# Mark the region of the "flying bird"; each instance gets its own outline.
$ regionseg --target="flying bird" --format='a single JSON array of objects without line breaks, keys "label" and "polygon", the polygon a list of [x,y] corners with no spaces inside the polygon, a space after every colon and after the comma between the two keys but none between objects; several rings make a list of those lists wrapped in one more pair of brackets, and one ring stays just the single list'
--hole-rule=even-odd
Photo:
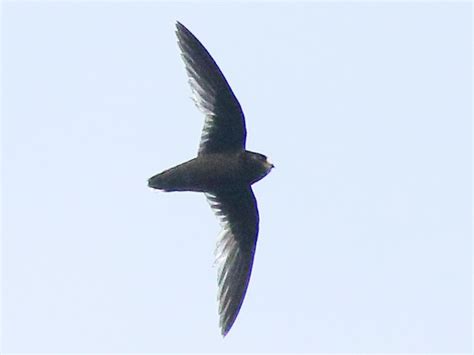
[{"label": "flying bird", "polygon": [[237,317],[245,296],[251,273],[259,228],[259,216],[256,199],[252,190],[251,185],[266,176],[274,166],[265,155],[246,150],[246,135],[245,118],[240,105],[227,81],[214,60],[198,39],[182,23],[176,22],[176,31],[178,42],[196,105],[206,115],[196,158],[180,164],[152,177],[148,181],[149,187],[165,191],[192,191],[204,193],[213,210],[221,222],[222,230],[218,238],[216,250],[216,260],[218,276],[218,296],[220,325],[222,336],[227,335]]}]

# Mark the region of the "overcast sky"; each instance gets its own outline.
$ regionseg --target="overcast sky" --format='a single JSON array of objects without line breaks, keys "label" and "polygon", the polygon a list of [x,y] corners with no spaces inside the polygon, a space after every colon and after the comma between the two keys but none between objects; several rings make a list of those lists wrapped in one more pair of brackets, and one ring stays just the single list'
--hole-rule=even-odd
[{"label": "overcast sky", "polygon": [[[2,10],[2,351],[7,352],[288,352],[471,352],[471,132],[471,3],[368,3],[360,2],[192,4],[132,2],[51,2],[4,2]],[[204,118],[194,105],[174,33],[176,19],[186,25],[207,47],[225,74],[245,112],[248,132],[247,148],[267,155],[277,167],[254,187],[260,210],[260,232],[252,278],[241,312],[229,335],[223,340],[218,327],[214,249],[220,226],[201,193],[163,193],[147,188],[148,177],[195,156]]]}]

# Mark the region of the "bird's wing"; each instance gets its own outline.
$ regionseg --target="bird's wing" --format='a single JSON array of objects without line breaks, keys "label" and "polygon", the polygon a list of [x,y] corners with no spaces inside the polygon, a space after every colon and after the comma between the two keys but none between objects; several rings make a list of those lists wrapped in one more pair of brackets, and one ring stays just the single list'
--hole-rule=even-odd
[{"label": "bird's wing", "polygon": [[239,103],[221,71],[209,53],[196,37],[183,25],[176,22],[178,42],[186,68],[196,104],[205,115],[205,121],[199,148],[199,154],[221,153],[245,149],[246,133],[244,114]]},{"label": "bird's wing", "polygon": [[219,191],[212,194],[206,193],[209,203],[221,222],[223,228],[218,240],[216,250],[216,264],[218,268],[218,295],[220,324],[222,335],[226,335],[232,326],[238,314],[244,299],[251,274],[259,226],[259,218],[256,200],[250,185],[228,191]]}]

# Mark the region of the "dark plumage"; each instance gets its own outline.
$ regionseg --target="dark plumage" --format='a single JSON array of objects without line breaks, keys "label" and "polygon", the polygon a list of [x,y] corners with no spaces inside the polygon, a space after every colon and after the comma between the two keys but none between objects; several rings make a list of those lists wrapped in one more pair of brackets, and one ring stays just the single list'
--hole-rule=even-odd
[{"label": "dark plumage", "polygon": [[257,205],[251,186],[269,173],[273,166],[264,155],[245,150],[246,136],[245,118],[240,105],[225,78],[216,63],[198,39],[181,23],[177,22],[177,36],[191,87],[195,96],[196,105],[206,116],[197,157],[154,176],[147,181],[150,187],[166,191],[189,191],[204,192],[212,208],[220,220],[223,228],[219,238],[216,250],[216,259],[218,267],[218,290],[220,325],[224,337],[233,325],[244,299],[251,273],[259,226],[259,217]]}]

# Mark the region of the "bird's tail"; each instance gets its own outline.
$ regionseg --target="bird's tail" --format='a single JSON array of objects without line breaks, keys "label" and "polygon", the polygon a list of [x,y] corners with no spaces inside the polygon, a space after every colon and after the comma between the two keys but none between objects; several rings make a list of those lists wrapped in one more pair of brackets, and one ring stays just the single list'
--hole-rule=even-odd
[{"label": "bird's tail", "polygon": [[152,188],[161,190],[166,191],[177,191],[181,190],[180,187],[180,181],[176,178],[178,178],[177,174],[173,174],[171,169],[155,175],[148,180],[148,186]]},{"label": "bird's tail", "polygon": [[192,168],[193,164],[193,160],[169,169],[152,177],[148,181],[148,186],[152,188],[167,191],[198,191],[202,192],[203,190],[200,185],[198,180],[193,172],[195,169]]}]

